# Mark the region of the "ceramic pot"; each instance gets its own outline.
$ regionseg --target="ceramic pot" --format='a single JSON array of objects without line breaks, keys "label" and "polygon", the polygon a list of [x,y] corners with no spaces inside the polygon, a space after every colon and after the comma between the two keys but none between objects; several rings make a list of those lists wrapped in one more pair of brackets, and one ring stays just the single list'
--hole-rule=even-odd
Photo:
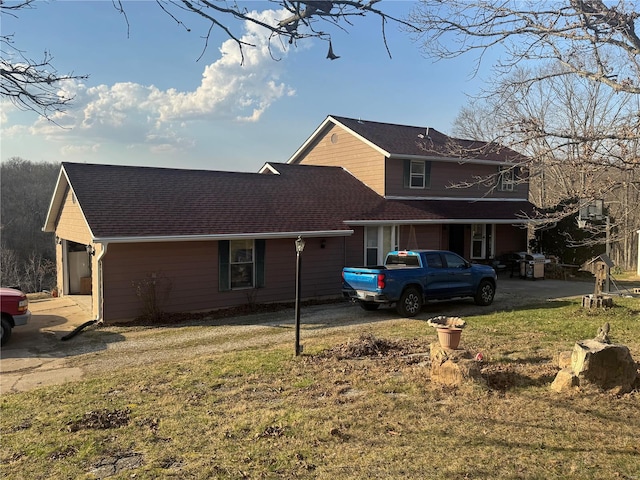
[{"label": "ceramic pot", "polygon": [[440,344],[442,348],[453,350],[457,349],[459,345],[462,331],[462,329],[446,328],[437,328],[438,338]]}]

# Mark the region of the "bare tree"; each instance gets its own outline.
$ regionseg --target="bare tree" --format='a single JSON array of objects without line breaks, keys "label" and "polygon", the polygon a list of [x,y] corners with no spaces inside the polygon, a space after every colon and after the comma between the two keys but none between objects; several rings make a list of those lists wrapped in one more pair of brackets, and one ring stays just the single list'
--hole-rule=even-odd
[{"label": "bare tree", "polygon": [[[640,224],[640,214],[636,207],[640,202],[640,171],[637,167],[640,153],[637,149],[638,141],[607,137],[608,132],[624,131],[633,123],[639,109],[639,96],[626,93],[616,93],[603,84],[576,76],[547,75],[547,79],[525,87],[521,80],[535,76],[543,76],[553,67],[545,66],[540,73],[518,68],[492,87],[492,91],[463,108],[455,121],[454,133],[460,136],[491,139],[496,143],[507,144],[525,154],[527,159],[520,164],[514,164],[514,168],[526,166],[529,175],[521,180],[530,182],[530,200],[546,211],[544,218],[548,223],[556,222],[563,217],[575,215],[580,207],[580,202],[570,202],[569,199],[604,199],[615,225],[611,238],[612,243],[620,245],[614,252],[617,263],[629,269],[633,264],[633,234]],[[600,243],[606,238],[604,234],[605,222],[591,224],[592,241]],[[583,244],[591,243],[589,239],[580,239]],[[550,208],[563,204],[563,209]]]},{"label": "bare tree", "polygon": [[418,37],[425,53],[436,58],[451,58],[476,50],[481,56],[489,50],[501,45],[506,55],[497,65],[504,73],[524,61],[557,61],[565,68],[530,77],[527,81],[531,83],[556,75],[576,75],[605,84],[615,91],[640,94],[640,39],[635,29],[640,14],[633,1],[605,2],[601,0],[565,0],[550,2],[526,0],[421,0],[408,20],[421,31]]},{"label": "bare tree", "polygon": [[[63,110],[73,98],[60,93],[59,83],[69,80],[86,79],[87,75],[59,74],[51,62],[53,58],[49,52],[45,51],[39,61],[29,58],[26,53],[15,46],[13,34],[7,34],[3,32],[0,36],[0,97],[10,100],[18,109],[34,111],[46,118],[51,118],[51,114]],[[9,4],[0,0],[0,14],[5,15],[17,16],[19,10],[32,7],[36,0],[25,0],[19,3]]]},{"label": "bare tree", "polygon": [[[288,14],[274,24],[268,23],[235,1],[207,0],[155,0],[156,4],[182,28],[191,32],[189,24],[204,19],[208,29],[204,36],[203,54],[213,31],[220,30],[237,44],[244,62],[244,50],[255,46],[242,38],[237,21],[246,21],[260,26],[270,33],[270,39],[295,45],[298,40],[306,38],[318,38],[328,43],[327,59],[334,60],[340,57],[334,52],[329,31],[325,27],[344,30],[351,28],[354,17],[377,16],[381,22],[381,32],[388,54],[385,29],[388,22],[404,25],[407,29],[414,29],[409,22],[389,15],[376,6],[381,0],[310,0],[306,1],[270,0],[267,5],[286,10]],[[1,53],[0,64],[1,81],[0,86],[0,96],[10,100],[19,108],[34,111],[51,121],[53,112],[64,111],[73,99],[61,93],[60,84],[68,80],[86,79],[88,75],[59,74],[52,62],[53,56],[46,50],[40,60],[34,60],[16,46],[14,34],[3,32],[0,36]],[[37,7],[36,0],[22,0],[16,3],[10,3],[0,0],[0,14],[17,17],[20,10]],[[123,17],[129,28],[129,22],[126,12],[126,3],[121,0],[113,0],[112,5]]]},{"label": "bare tree", "polygon": [[[529,0],[421,0],[408,20],[421,31],[417,38],[425,54],[433,58],[444,59],[477,52],[477,68],[489,50],[500,55],[495,65],[497,82],[482,95],[488,102],[478,101],[485,113],[482,119],[475,118],[472,105],[458,118],[465,121],[464,131],[475,134],[487,133],[483,138],[499,142],[529,156],[534,199],[541,207],[571,196],[586,200],[605,199],[616,222],[613,228],[620,236],[625,266],[632,262],[636,229],[640,228],[640,218],[635,211],[638,200],[640,161],[640,38],[636,28],[640,21],[640,11],[634,1],[605,2],[601,0],[561,0],[553,2],[536,2]],[[574,214],[579,205],[557,213],[558,217]],[[602,229],[601,225],[594,225],[594,230]]]}]

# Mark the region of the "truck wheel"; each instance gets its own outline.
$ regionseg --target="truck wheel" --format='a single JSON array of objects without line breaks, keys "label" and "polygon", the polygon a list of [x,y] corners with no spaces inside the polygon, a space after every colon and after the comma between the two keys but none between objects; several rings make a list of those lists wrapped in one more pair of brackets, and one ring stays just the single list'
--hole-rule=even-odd
[{"label": "truck wheel", "polygon": [[419,291],[414,288],[407,288],[403,293],[397,303],[396,308],[398,314],[405,317],[414,317],[419,313],[422,307],[422,297]]},{"label": "truck wheel", "polygon": [[0,345],[4,346],[5,344],[9,339],[11,335],[11,325],[9,321],[2,317],[1,322],[1,338]]},{"label": "truck wheel", "polygon": [[367,311],[373,311],[378,309],[380,305],[379,303],[359,301],[361,308],[362,308]]},{"label": "truck wheel", "polygon": [[487,306],[491,304],[494,298],[495,294],[495,287],[491,282],[487,280],[483,280],[480,284],[474,299],[476,304],[482,306]]}]

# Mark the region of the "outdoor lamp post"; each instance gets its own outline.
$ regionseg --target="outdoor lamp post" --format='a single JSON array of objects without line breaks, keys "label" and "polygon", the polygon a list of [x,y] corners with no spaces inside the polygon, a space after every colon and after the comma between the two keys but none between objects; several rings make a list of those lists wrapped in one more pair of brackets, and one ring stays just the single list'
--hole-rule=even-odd
[{"label": "outdoor lamp post", "polygon": [[296,279],[295,302],[295,355],[298,356],[302,353],[302,349],[300,345],[300,302],[301,280],[301,255],[305,246],[305,242],[300,235],[295,241],[296,255]]}]

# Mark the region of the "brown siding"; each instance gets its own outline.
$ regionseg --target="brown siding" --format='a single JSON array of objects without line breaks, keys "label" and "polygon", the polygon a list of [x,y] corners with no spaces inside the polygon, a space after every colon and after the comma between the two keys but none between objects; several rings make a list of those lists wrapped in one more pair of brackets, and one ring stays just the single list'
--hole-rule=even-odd
[{"label": "brown siding", "polygon": [[70,190],[69,190],[66,195],[56,227],[55,234],[61,238],[83,244],[89,244],[92,238],[88,227],[78,204]]},{"label": "brown siding", "polygon": [[[293,301],[295,297],[295,279],[296,257],[293,239],[267,241],[265,256],[265,287],[258,289],[242,289],[225,292],[218,292],[218,242],[194,242],[119,244],[110,244],[104,259],[104,321],[132,319],[141,313],[141,301],[136,297],[134,283],[143,281],[155,272],[157,280],[166,279],[170,281],[171,289],[161,309],[171,312],[203,311],[251,303],[264,303]],[[302,298],[340,295],[341,284],[340,277],[344,259],[344,243],[342,238],[325,238],[325,248],[321,248],[321,238],[308,238],[302,258]]]},{"label": "brown siding", "polygon": [[527,229],[516,226],[500,224],[502,225],[496,225],[496,256],[500,256],[509,253],[514,252],[527,251]]},{"label": "brown siding", "polygon": [[346,255],[345,256],[345,266],[355,266],[364,265],[364,227],[353,227],[354,233],[351,237],[346,237],[345,242]]},{"label": "brown siding", "polygon": [[[386,163],[386,196],[448,197],[453,198],[459,197],[518,198],[528,199],[528,184],[515,185],[515,190],[511,192],[492,190],[490,186],[475,183],[479,180],[475,177],[485,178],[496,174],[497,166],[488,165],[464,164],[431,161],[431,177],[430,188],[424,189],[416,189],[404,188],[404,160],[394,159],[388,159]],[[452,186],[465,184],[465,182],[473,185],[465,188],[452,188]]]},{"label": "brown siding", "polygon": [[[307,165],[338,166],[344,168],[361,181],[380,195],[384,195],[384,156],[368,145],[338,126],[332,126],[324,135],[320,135],[316,142],[308,147],[308,152],[299,163]],[[332,142],[332,136],[336,142]]]},{"label": "brown siding", "polygon": [[399,248],[404,249],[440,249],[444,248],[441,242],[442,242],[441,225],[410,225],[408,226],[401,226]]}]

